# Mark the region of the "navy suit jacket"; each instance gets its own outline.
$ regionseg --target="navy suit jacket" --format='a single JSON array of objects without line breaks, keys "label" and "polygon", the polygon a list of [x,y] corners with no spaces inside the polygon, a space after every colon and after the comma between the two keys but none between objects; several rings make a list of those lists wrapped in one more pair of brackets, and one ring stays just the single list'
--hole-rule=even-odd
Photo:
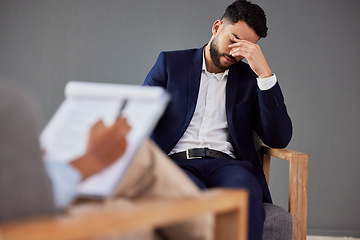
[{"label": "navy suit jacket", "polygon": [[[266,145],[276,148],[282,148],[286,147],[290,140],[292,135],[292,124],[287,112],[282,93],[278,83],[270,89],[262,92],[257,85],[256,75],[247,64],[242,61],[230,67],[227,81],[226,92],[226,114],[228,125],[230,140],[235,152],[236,159],[250,161],[253,166],[253,173],[261,185],[264,193],[264,201],[271,202],[271,198],[262,169],[258,151],[255,146],[253,139],[253,131],[255,131]],[[152,135],[153,139],[165,153],[169,153],[177,143],[186,130],[192,118],[196,105],[200,83],[200,79],[202,70],[203,52],[204,48],[160,53],[158,60],[145,79],[144,85],[156,86],[160,86],[164,88],[170,93],[172,98],[167,109],[159,122]]]}]

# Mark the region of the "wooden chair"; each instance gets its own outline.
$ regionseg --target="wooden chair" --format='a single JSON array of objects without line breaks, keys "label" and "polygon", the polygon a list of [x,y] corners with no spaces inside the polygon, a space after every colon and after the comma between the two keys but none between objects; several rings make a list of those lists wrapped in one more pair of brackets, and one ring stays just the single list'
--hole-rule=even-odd
[{"label": "wooden chair", "polygon": [[82,214],[73,216],[65,215],[53,217],[47,217],[0,224],[0,240],[45,240],[96,239],[109,236],[119,236],[133,232],[150,228],[152,229],[183,221],[198,215],[211,212],[215,214],[215,239],[240,240],[247,240],[248,194],[246,190],[229,190],[215,189],[204,192],[197,197],[176,200],[154,201],[144,203],[132,209],[117,208],[109,210],[109,208],[104,209],[98,206],[86,211]]},{"label": "wooden chair", "polygon": [[274,149],[263,145],[261,148],[261,151],[263,155],[263,167],[266,179],[269,184],[270,162],[271,157],[281,159],[289,162],[289,199],[288,210],[292,216],[293,220],[293,240],[306,240],[307,228],[307,203],[308,195],[307,197],[308,187],[308,154],[298,152],[287,149]]}]

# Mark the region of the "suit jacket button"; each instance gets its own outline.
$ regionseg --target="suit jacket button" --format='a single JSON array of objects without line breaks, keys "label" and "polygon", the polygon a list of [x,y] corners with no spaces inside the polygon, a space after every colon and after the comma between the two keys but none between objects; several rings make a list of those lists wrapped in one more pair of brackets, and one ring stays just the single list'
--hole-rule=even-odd
[{"label": "suit jacket button", "polygon": [[279,107],[278,100],[276,96],[274,96],[274,100],[276,108],[278,108]]}]

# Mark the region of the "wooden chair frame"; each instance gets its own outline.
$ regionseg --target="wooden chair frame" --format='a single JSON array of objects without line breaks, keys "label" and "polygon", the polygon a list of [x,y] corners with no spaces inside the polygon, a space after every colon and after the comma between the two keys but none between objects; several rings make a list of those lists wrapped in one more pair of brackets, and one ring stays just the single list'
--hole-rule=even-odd
[{"label": "wooden chair frame", "polygon": [[281,159],[289,162],[289,197],[288,210],[292,216],[293,220],[293,240],[306,240],[307,228],[307,211],[308,189],[308,154],[302,153],[287,149],[276,149],[268,147],[263,145],[261,148],[261,152],[263,153],[263,167],[266,179],[269,184],[270,165],[270,161],[271,157]]}]

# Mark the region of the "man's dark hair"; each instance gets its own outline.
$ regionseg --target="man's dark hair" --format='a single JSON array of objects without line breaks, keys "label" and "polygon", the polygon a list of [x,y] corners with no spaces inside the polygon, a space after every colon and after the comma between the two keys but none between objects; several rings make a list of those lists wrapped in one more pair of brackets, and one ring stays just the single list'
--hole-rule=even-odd
[{"label": "man's dark hair", "polygon": [[240,20],[246,22],[248,26],[252,28],[256,33],[259,37],[264,38],[267,36],[267,31],[268,29],[266,23],[267,22],[265,13],[261,7],[249,1],[243,0],[237,0],[226,8],[224,15],[223,14],[222,19],[225,19],[229,21],[233,24],[238,22]]}]

